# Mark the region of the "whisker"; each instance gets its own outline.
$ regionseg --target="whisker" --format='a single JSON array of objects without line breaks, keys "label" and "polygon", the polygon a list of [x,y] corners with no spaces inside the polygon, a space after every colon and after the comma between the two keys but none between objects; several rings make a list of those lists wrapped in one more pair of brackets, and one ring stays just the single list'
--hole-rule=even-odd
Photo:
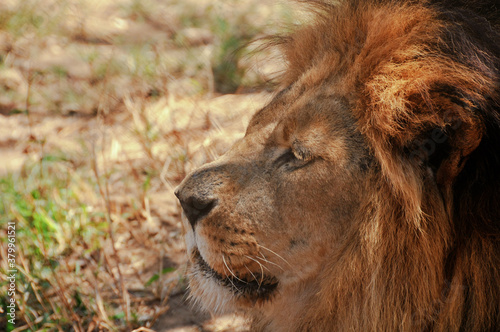
[{"label": "whisker", "polygon": [[238,291],[239,293],[240,291],[236,286],[231,279],[232,278],[226,278],[226,280],[228,280],[231,284],[234,290]]},{"label": "whisker", "polygon": [[[261,268],[261,269],[263,268],[267,270],[269,272],[271,272],[268,268],[263,265],[261,265],[263,264],[255,259],[258,257],[252,258],[251,256],[245,255],[245,257],[257,263]],[[263,271],[262,272],[263,274]]]},{"label": "whisker", "polygon": [[247,270],[252,276],[256,282],[257,282],[259,286],[258,285],[258,289],[260,289],[261,284],[257,279],[255,275],[253,273],[246,265],[245,263],[244,265]]},{"label": "whisker", "polygon": [[260,286],[263,283],[264,273],[263,267],[264,268],[268,269],[259,262],[255,259],[254,259],[247,255],[244,256],[251,260],[257,263],[259,266],[261,270],[261,280],[260,282],[256,280],[259,284]]},{"label": "whisker", "polygon": [[259,247],[268,251],[275,255],[282,260],[288,265],[292,268],[294,267],[285,259],[283,257],[272,250],[266,247],[259,244]]},{"label": "whisker", "polygon": [[[222,255],[223,261],[225,266],[233,277],[238,280],[244,283],[248,283],[247,282],[237,277],[229,267],[228,264],[227,264],[223,253]],[[228,279],[230,279],[229,277]],[[234,284],[233,285],[234,287]]]},{"label": "whisker", "polygon": [[[242,294],[242,291],[237,287],[236,286],[233,282],[231,278],[225,278],[225,280],[229,280],[230,284],[231,283],[233,290],[237,291],[238,293]],[[222,255],[223,261],[225,266],[228,270],[231,274],[232,273],[231,270],[226,263],[224,257],[223,253]]]},{"label": "whisker", "polygon": [[282,270],[284,271],[284,269],[278,264],[268,260],[263,255],[262,253],[258,253],[264,257],[260,257],[256,256],[255,255],[256,259],[259,259],[269,264],[276,266]]}]

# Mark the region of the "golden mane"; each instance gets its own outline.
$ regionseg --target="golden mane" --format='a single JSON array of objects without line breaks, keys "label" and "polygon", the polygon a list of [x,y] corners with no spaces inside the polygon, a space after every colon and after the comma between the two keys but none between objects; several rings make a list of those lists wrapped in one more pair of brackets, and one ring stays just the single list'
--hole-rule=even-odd
[{"label": "golden mane", "polygon": [[[383,176],[374,177],[368,191],[370,196],[359,217],[359,227],[345,239],[341,256],[332,258],[332,265],[324,271],[320,305],[311,309],[298,330],[318,330],[334,326],[333,321],[345,322],[344,330],[366,331],[424,330],[463,331],[495,331],[500,329],[500,35],[497,25],[500,17],[495,1],[359,1],[332,4],[319,1],[306,1],[317,13],[315,21],[288,36],[276,38],[289,64],[282,83],[288,86],[314,71],[314,75],[323,77],[324,84],[340,86],[353,109],[359,127],[376,159],[376,167]],[[426,184],[435,180],[438,190]],[[436,202],[443,199],[445,207]]]}]

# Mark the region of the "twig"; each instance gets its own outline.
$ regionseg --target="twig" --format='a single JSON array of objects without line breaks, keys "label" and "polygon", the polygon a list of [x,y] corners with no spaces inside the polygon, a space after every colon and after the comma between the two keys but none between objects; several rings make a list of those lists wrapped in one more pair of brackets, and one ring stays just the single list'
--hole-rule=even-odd
[{"label": "twig", "polygon": [[104,190],[101,183],[100,178],[97,162],[97,158],[95,149],[95,145],[93,143],[92,148],[92,153],[93,171],[96,178],[97,183],[99,191],[101,196],[105,202],[106,210],[106,217],[108,225],[108,230],[111,243],[112,250],[118,274],[120,287],[122,295],[122,307],[124,308],[126,319],[128,325],[130,321],[130,302],[129,295],[125,287],[121,270],[119,262],[119,258],[116,246],[112,224],[111,211],[111,206],[109,196],[109,190],[108,181],[105,181]]},{"label": "twig", "polygon": [[135,329],[131,332],[156,332],[156,331],[145,327],[141,327],[137,329]]}]

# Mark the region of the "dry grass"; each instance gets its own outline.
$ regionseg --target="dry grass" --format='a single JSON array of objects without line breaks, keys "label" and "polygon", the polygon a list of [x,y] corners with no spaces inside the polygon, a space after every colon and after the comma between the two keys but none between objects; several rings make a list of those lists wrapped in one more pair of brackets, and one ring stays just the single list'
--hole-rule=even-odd
[{"label": "dry grass", "polygon": [[[279,69],[261,55],[250,59],[242,57],[241,46],[250,39],[272,31],[273,22],[291,20],[291,12],[284,6],[270,5],[258,0],[247,0],[239,2],[134,0],[107,1],[87,0],[4,0],[0,5],[0,237],[0,293],[6,292],[7,251],[6,226],[9,221],[16,222],[17,304],[17,325],[6,325],[5,315],[0,318],[0,328],[17,331],[95,331],[147,329],[167,310],[169,294],[184,291],[184,251],[179,209],[171,190],[193,168],[216,157],[240,136],[253,110],[261,106],[270,95],[263,90],[269,74]],[[234,91],[254,93],[228,95],[219,94]],[[0,304],[4,309],[7,301],[2,296]]]}]

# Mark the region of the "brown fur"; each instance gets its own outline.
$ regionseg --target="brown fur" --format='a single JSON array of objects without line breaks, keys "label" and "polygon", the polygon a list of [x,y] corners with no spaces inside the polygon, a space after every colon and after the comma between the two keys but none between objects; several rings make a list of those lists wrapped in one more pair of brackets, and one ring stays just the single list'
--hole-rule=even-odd
[{"label": "brown fur", "polygon": [[[343,1],[338,5],[308,0],[317,13],[315,21],[289,36],[274,39],[282,48],[288,63],[282,90],[271,103],[254,116],[243,139],[222,159],[195,172],[184,181],[176,193],[185,206],[192,197],[216,199],[217,205],[194,226],[186,225],[192,265],[192,288],[196,298],[207,307],[217,305],[225,312],[232,306],[245,310],[254,318],[254,329],[269,331],[500,331],[500,51],[499,14],[494,1],[359,1]],[[215,272],[232,280],[234,271],[244,280],[255,278],[259,271],[278,284],[277,291],[263,298],[228,293],[205,280],[210,278],[195,264],[199,254]],[[274,259],[261,258],[261,245],[273,250]],[[290,169],[281,169],[280,157]]]}]

